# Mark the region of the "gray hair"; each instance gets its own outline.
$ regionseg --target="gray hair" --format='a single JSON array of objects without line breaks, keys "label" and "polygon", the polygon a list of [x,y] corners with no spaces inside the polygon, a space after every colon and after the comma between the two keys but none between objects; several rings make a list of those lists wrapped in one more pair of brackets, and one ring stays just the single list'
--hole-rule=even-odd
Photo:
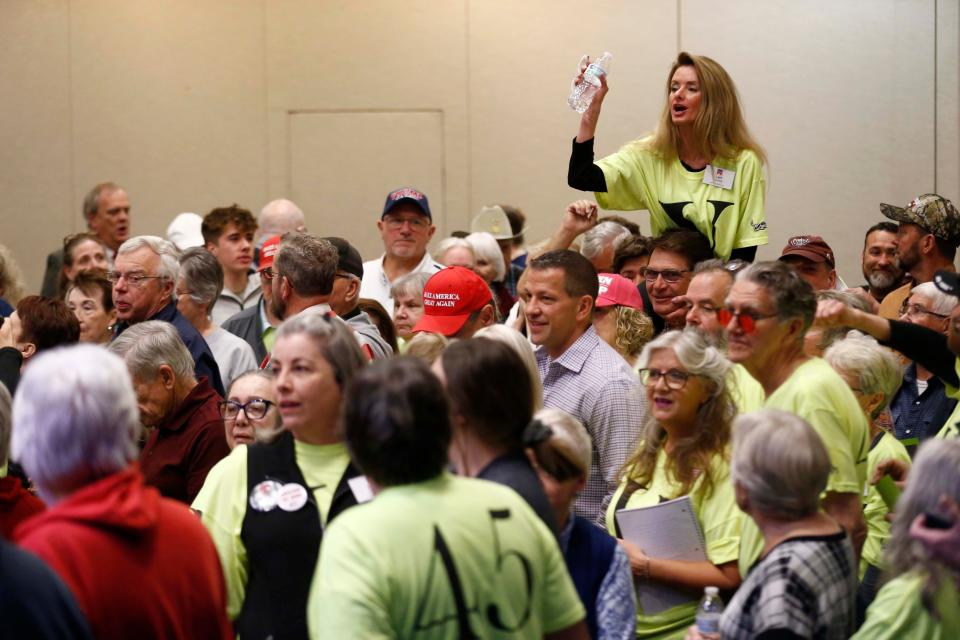
[{"label": "gray hair", "polygon": [[468,235],[465,239],[472,247],[477,258],[486,260],[493,265],[495,272],[494,281],[501,281],[505,278],[506,266],[503,259],[503,254],[496,239],[490,234],[486,232],[475,232]]},{"label": "gray hair", "polygon": [[273,271],[278,275],[274,277],[286,277],[292,288],[298,295],[305,296],[327,295],[331,293],[334,279],[339,261],[338,251],[331,242],[316,235],[304,232],[292,232],[284,235],[274,259]]},{"label": "gray hair", "polygon": [[[850,291],[826,290],[815,291],[816,301],[834,300],[841,302],[849,308],[873,314],[867,299]],[[821,350],[825,350],[849,333],[853,327],[842,326],[838,327],[830,327],[821,329],[818,347]]]},{"label": "gray hair", "polygon": [[117,249],[117,256],[123,255],[147,247],[160,257],[160,265],[158,275],[175,284],[179,274],[179,261],[180,253],[174,244],[158,236],[143,235],[130,238]]},{"label": "gray hair", "polygon": [[85,196],[83,202],[82,208],[84,219],[88,222],[97,212],[99,208],[100,197],[104,192],[109,193],[122,189],[117,184],[110,182],[106,182],[95,185]]},{"label": "gray hair", "polygon": [[747,493],[751,506],[765,515],[788,521],[795,521],[815,513],[819,507],[820,495],[826,486],[831,467],[829,456],[820,436],[807,422],[795,414],[775,409],[763,409],[752,413],[742,415],[735,420],[733,428],[733,449],[731,477]]},{"label": "gray hair", "polygon": [[910,296],[916,295],[920,295],[930,300],[930,306],[929,311],[941,315],[945,316],[949,315],[956,306],[960,304],[960,300],[955,296],[940,291],[933,282],[927,282],[915,286],[910,292]]},{"label": "gray hair", "polygon": [[630,231],[625,227],[615,222],[609,221],[603,221],[584,233],[580,253],[589,260],[593,260],[596,257],[608,246],[617,246],[618,243],[631,235]]},{"label": "gray hair", "polygon": [[476,256],[473,245],[464,238],[452,237],[442,239],[438,246],[436,254],[441,261],[446,252],[453,248],[460,248],[467,249],[472,255]]},{"label": "gray hair", "polygon": [[205,306],[208,316],[212,311],[217,302],[224,285],[224,275],[222,267],[216,257],[202,247],[190,248],[183,253],[180,259],[180,275],[189,290],[189,297],[197,304]]},{"label": "gray hair", "polygon": [[367,361],[352,330],[340,318],[317,311],[306,311],[295,315],[282,323],[277,331],[276,341],[298,334],[305,334],[316,343],[323,357],[333,368],[337,382],[342,388],[351,381],[356,372],[366,365]]},{"label": "gray hair", "polygon": [[665,349],[672,350],[680,363],[689,373],[703,377],[710,383],[715,395],[724,389],[726,377],[731,365],[722,352],[714,346],[699,332],[692,330],[670,331],[659,336],[646,345],[638,360],[638,369],[647,368],[654,352]]},{"label": "gray hair", "polygon": [[887,544],[885,551],[893,577],[909,571],[916,571],[926,578],[925,594],[935,593],[941,579],[953,579],[945,574],[947,569],[942,563],[931,557],[920,542],[913,540],[909,533],[912,522],[920,515],[929,512],[942,515],[940,504],[941,495],[960,503],[960,439],[940,439],[932,438],[922,443],[914,460],[906,488],[898,500],[891,529],[891,537]]},{"label": "gray hair", "polygon": [[9,461],[9,452],[12,422],[11,419],[12,397],[4,384],[0,384],[0,467]]},{"label": "gray hair", "polygon": [[423,291],[426,283],[433,274],[428,272],[417,271],[406,274],[397,279],[391,286],[390,291],[391,298],[397,298],[403,296],[410,296],[422,298]]},{"label": "gray hair", "polygon": [[231,381],[230,387],[227,391],[228,395],[238,381],[252,377],[261,378],[270,382],[274,381],[276,377],[274,373],[271,369],[267,368],[268,369],[251,369],[240,374]]},{"label": "gray hair", "polygon": [[475,333],[474,337],[485,337],[506,344],[516,352],[527,369],[530,377],[532,390],[533,408],[535,412],[543,407],[543,388],[532,345],[527,338],[517,331],[502,324],[494,324],[480,329]]},{"label": "gray hair", "polygon": [[151,381],[155,379],[161,365],[169,366],[177,378],[189,379],[195,376],[195,364],[193,358],[173,325],[165,321],[154,320],[133,324],[111,342],[108,347],[109,351],[123,358],[133,378],[142,381]]},{"label": "gray hair", "polygon": [[812,286],[800,278],[792,267],[785,262],[779,261],[758,262],[748,266],[738,273],[736,281],[753,283],[763,288],[771,298],[777,316],[782,319],[800,318],[803,322],[803,334],[811,326],[816,312],[817,302]]},{"label": "gray hair", "polygon": [[554,408],[543,408],[535,413],[533,417],[551,430],[551,434],[547,441],[548,446],[558,452],[564,457],[579,468],[584,479],[588,479],[592,457],[592,444],[590,436],[581,421],[567,412]]},{"label": "gray hair", "polygon": [[850,331],[844,339],[834,342],[824,354],[824,359],[835,369],[853,377],[864,395],[870,395],[880,392],[883,397],[883,402],[870,418],[875,419],[886,408],[901,385],[903,376],[900,361],[889,349],[883,347],[873,338],[856,331]]},{"label": "gray hair", "polygon": [[80,344],[40,353],[26,370],[13,403],[12,455],[22,464],[37,486],[42,498],[51,502],[101,478],[123,470],[137,457],[140,428],[137,403],[129,373],[121,359],[99,346]]}]

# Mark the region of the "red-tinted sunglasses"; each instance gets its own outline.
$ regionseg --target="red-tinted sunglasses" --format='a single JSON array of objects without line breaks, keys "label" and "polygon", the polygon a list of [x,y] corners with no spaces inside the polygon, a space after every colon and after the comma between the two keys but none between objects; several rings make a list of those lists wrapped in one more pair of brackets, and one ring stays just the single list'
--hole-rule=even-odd
[{"label": "red-tinted sunglasses", "polygon": [[733,318],[737,318],[737,323],[739,327],[744,333],[749,334],[755,331],[757,321],[764,319],[776,317],[777,314],[760,314],[752,311],[744,310],[738,311],[728,308],[722,308],[717,311],[719,321],[724,327],[728,326]]}]

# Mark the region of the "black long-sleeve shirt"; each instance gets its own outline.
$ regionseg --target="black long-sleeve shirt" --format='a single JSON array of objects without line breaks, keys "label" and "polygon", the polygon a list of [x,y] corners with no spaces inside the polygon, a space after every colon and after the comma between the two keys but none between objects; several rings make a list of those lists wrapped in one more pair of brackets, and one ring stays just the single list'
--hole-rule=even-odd
[{"label": "black long-sleeve shirt", "polygon": [[955,388],[960,387],[960,379],[956,371],[957,355],[950,350],[946,336],[941,333],[919,325],[894,320],[890,320],[890,338],[881,343],[896,350],[925,368],[948,385]]}]

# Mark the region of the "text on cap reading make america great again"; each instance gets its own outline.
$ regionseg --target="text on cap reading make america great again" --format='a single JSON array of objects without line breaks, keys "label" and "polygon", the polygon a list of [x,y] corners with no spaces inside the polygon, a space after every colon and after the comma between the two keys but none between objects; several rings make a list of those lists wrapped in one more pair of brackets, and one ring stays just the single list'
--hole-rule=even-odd
[{"label": "text on cap reading make america great again", "polygon": [[446,307],[454,307],[460,299],[459,293],[433,293],[424,291],[423,296],[425,306]]}]

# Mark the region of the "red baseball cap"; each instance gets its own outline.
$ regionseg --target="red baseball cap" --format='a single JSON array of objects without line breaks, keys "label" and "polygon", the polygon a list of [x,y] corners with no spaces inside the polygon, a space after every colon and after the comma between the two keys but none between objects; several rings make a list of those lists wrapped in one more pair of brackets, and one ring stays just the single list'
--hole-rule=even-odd
[{"label": "red baseball cap", "polygon": [[276,253],[278,252],[281,239],[281,235],[276,235],[268,238],[261,246],[259,250],[259,262],[258,271],[262,271],[268,268],[272,267]]},{"label": "red baseball cap", "polygon": [[423,315],[413,328],[413,332],[425,331],[439,333],[450,338],[459,332],[471,314],[492,303],[492,293],[485,281],[473,271],[459,266],[450,266],[436,273],[425,284],[423,294]]},{"label": "red baseball cap", "polygon": [[618,305],[629,307],[643,311],[644,307],[642,298],[636,286],[629,280],[617,274],[605,273],[598,274],[599,290],[595,305],[597,307],[604,307]]}]

